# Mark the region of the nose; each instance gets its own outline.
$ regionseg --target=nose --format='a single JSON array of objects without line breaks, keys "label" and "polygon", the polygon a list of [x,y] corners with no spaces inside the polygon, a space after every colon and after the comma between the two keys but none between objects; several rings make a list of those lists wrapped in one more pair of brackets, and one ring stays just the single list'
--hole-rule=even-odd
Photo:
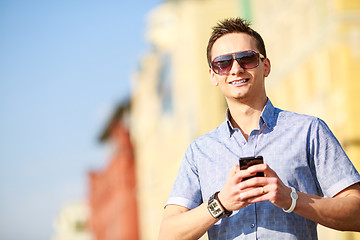
[{"label": "nose", "polygon": [[231,72],[229,72],[233,75],[238,75],[236,74],[240,73],[244,72],[244,70],[236,60],[234,60],[232,65]]}]

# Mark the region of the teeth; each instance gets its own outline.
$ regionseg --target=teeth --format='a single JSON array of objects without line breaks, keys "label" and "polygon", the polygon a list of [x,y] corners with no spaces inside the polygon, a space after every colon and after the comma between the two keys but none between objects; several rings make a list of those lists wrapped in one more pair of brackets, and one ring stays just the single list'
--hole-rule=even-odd
[{"label": "teeth", "polygon": [[248,80],[246,79],[242,79],[244,80],[234,81],[230,83],[233,85],[234,85],[246,82]]}]

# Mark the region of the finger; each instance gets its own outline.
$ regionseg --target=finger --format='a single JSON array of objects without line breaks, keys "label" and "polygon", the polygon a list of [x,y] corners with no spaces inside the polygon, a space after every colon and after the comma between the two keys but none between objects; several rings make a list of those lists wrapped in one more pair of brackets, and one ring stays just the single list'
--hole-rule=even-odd
[{"label": "finger", "polygon": [[231,177],[235,176],[237,173],[237,165],[234,165],[229,172],[228,176]]},{"label": "finger", "polygon": [[265,164],[265,168],[263,172],[264,172],[265,176],[271,177],[275,177],[278,178],[278,176],[274,170],[270,168],[267,164]]},{"label": "finger", "polygon": [[251,173],[262,172],[266,175],[264,176],[273,177],[277,177],[277,175],[275,171],[270,168],[268,164],[264,163],[262,164],[260,164],[254,165],[248,168],[248,171]]},{"label": "finger", "polygon": [[263,196],[267,194],[265,191],[266,190],[262,187],[256,187],[258,188],[253,188],[247,189],[243,191],[239,194],[239,198],[248,202],[250,202],[254,199],[258,200],[261,199],[263,200],[264,198]]},{"label": "finger", "polygon": [[241,177],[239,177],[239,175],[240,169],[238,165],[234,165],[231,169],[229,173],[228,174],[228,179],[232,182],[236,184],[240,182],[241,181]]},{"label": "finger", "polygon": [[[255,189],[253,195],[254,193],[254,197],[249,198],[247,201],[249,204],[257,202],[265,201],[269,200],[269,196],[268,192],[265,187],[259,187]],[[256,190],[256,194],[255,192]]]},{"label": "finger", "polygon": [[252,198],[250,198],[246,201],[250,204],[260,202],[269,200],[268,199],[268,198],[266,194],[262,194],[264,195],[260,195]]},{"label": "finger", "polygon": [[250,189],[248,188],[253,188],[262,187],[268,184],[269,183],[269,179],[265,177],[254,177],[243,181],[238,184],[238,188],[241,190]]},{"label": "finger", "polygon": [[247,170],[251,173],[264,172],[268,167],[269,166],[265,163],[261,163],[263,164],[258,164],[250,166]]},{"label": "finger", "polygon": [[247,170],[250,168],[242,170],[239,170],[238,175],[241,179],[248,178],[256,175],[256,172]]}]

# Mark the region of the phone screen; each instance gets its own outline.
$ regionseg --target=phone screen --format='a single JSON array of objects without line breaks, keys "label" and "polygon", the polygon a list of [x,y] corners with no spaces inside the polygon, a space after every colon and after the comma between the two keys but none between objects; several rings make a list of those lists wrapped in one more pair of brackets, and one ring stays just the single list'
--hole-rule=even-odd
[{"label": "phone screen", "polygon": [[[254,165],[263,163],[263,158],[262,156],[258,156],[256,157],[243,157],[239,159],[240,170],[243,170],[248,168],[249,167]],[[263,172],[259,172],[255,175],[247,178],[245,178],[241,181],[244,181],[253,177],[264,177],[264,173]]]}]

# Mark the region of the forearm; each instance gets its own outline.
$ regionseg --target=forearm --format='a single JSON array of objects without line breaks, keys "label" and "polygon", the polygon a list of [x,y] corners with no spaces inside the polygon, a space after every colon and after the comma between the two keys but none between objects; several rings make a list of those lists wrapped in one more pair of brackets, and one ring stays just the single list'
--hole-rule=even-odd
[{"label": "forearm", "polygon": [[164,217],[160,229],[159,240],[176,239],[189,240],[194,239],[198,239],[206,233],[209,228],[215,224],[218,220],[212,217],[207,208],[207,201],[195,209],[184,212],[177,214],[172,214],[170,209],[170,213],[164,213]]},{"label": "forearm", "polygon": [[346,231],[360,231],[360,198],[357,196],[337,197],[333,198],[324,198],[317,196],[303,193],[299,193],[299,198],[294,212],[302,216],[327,227],[339,230]]}]

